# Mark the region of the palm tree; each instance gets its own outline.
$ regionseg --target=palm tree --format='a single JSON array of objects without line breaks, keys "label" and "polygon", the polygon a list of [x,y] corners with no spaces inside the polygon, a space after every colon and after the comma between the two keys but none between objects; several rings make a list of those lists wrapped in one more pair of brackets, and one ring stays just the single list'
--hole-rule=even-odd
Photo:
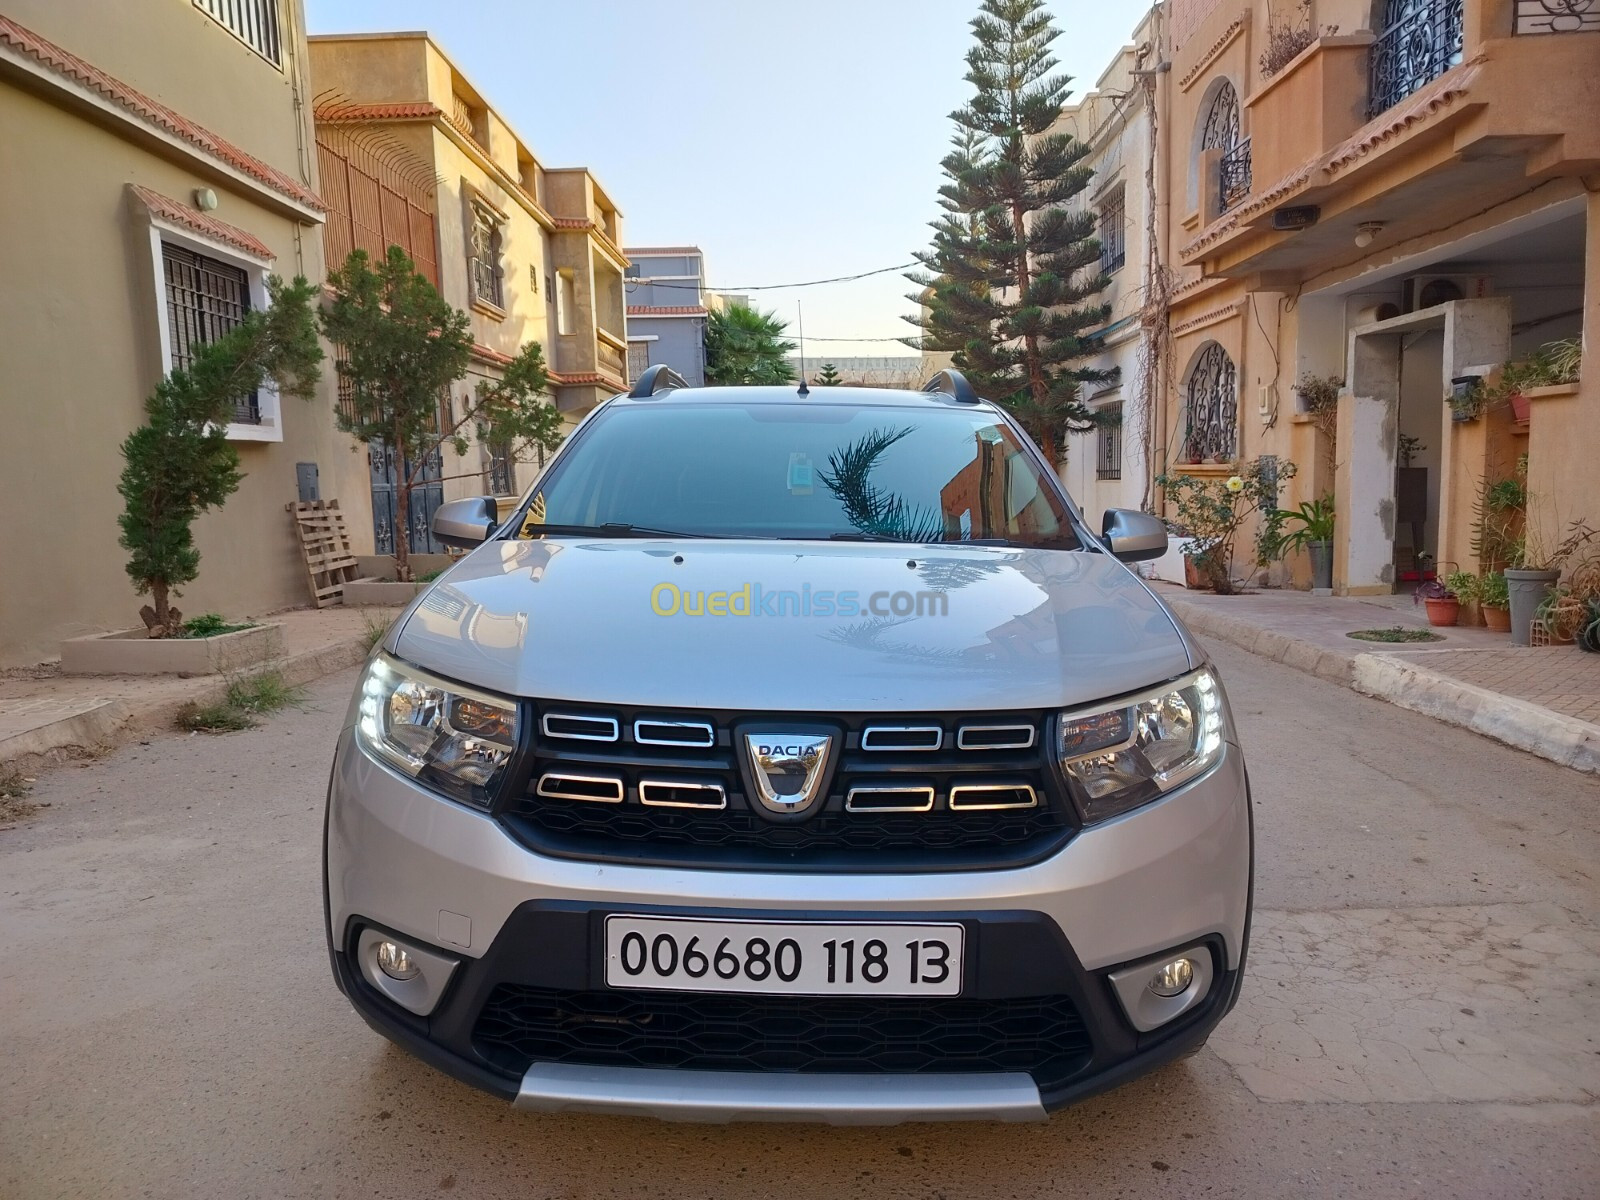
[{"label": "palm tree", "polygon": [[795,374],[784,357],[796,344],[782,339],[787,326],[772,313],[766,313],[742,304],[732,304],[710,313],[706,333],[706,381],[712,385],[774,385],[793,381]]}]

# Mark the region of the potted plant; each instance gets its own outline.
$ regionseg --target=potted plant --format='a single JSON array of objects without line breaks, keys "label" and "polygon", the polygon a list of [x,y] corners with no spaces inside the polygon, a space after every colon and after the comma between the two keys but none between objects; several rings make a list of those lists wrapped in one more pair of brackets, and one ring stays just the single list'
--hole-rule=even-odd
[{"label": "potted plant", "polygon": [[1529,393],[1531,389],[1576,382],[1581,364],[1581,343],[1579,338],[1547,343],[1526,358],[1505,363],[1501,369],[1498,380],[1486,390],[1485,403],[1505,402],[1509,405],[1515,424],[1526,426],[1531,414]]},{"label": "potted plant", "polygon": [[1234,543],[1240,529],[1255,513],[1275,514],[1278,482],[1295,476],[1296,465],[1284,459],[1265,464],[1259,458],[1241,466],[1239,473],[1225,479],[1201,478],[1180,473],[1159,475],[1155,482],[1166,491],[1166,499],[1176,510],[1176,519],[1168,523],[1169,529],[1181,527],[1188,531],[1186,558],[1218,594],[1225,595],[1236,592],[1232,576]]},{"label": "potted plant", "polygon": [[1467,422],[1477,419],[1484,409],[1485,397],[1482,376],[1473,375],[1452,377],[1451,388],[1447,401],[1451,409],[1452,420],[1456,422]]},{"label": "potted plant", "polygon": [[1511,628],[1510,601],[1506,578],[1503,572],[1497,571],[1485,575],[1479,581],[1477,599],[1487,627],[1494,632],[1509,632]]},{"label": "potted plant", "polygon": [[1423,581],[1414,592],[1414,602],[1419,599],[1424,603],[1430,624],[1439,627],[1452,627],[1458,623],[1462,604],[1471,601],[1475,593],[1477,580],[1470,572],[1451,572],[1444,580],[1436,578]]},{"label": "potted plant", "polygon": [[1302,503],[1297,509],[1277,509],[1279,531],[1275,538],[1280,556],[1297,549],[1305,549],[1310,557],[1314,593],[1327,595],[1332,592],[1332,556],[1335,519],[1334,498],[1330,493],[1315,500]]},{"label": "potted plant", "polygon": [[1572,555],[1600,536],[1600,530],[1596,530],[1581,518],[1572,522],[1567,534],[1560,542],[1550,547],[1533,510],[1525,514],[1524,534],[1511,546],[1510,561],[1503,573],[1508,589],[1511,637],[1512,645],[1530,645],[1533,619],[1554,592],[1563,566]]}]

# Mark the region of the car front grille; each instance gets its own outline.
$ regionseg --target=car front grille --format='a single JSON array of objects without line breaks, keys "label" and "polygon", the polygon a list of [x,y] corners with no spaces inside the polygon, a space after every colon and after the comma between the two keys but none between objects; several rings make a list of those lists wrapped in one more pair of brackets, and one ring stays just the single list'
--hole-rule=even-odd
[{"label": "car front grille", "polygon": [[491,994],[475,1025],[472,1042],[477,1053],[498,1069],[520,1076],[534,1062],[705,1070],[845,1073],[1028,1072],[1043,1089],[1060,1085],[1088,1063],[1092,1042],[1074,1003],[1066,996],[990,999],[753,996],[657,992],[565,991],[501,983]]},{"label": "car front grille", "polygon": [[[991,869],[1035,861],[1063,845],[1078,828],[1074,809],[1046,758],[1048,715],[1034,712],[953,716],[921,714],[753,714],[638,711],[541,704],[529,758],[496,814],[509,831],[539,853],[594,860],[732,869],[891,871]],[[829,793],[810,814],[796,820],[775,819],[746,795],[737,729],[746,722],[830,725],[839,737]]]}]

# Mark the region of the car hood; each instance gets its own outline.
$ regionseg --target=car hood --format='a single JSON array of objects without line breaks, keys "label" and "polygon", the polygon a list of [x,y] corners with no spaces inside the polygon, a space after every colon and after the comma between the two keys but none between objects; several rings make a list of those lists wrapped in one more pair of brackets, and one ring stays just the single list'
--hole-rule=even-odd
[{"label": "car hood", "polygon": [[[973,711],[1066,706],[1122,694],[1182,674],[1194,664],[1174,618],[1133,574],[1106,554],[997,547],[707,540],[542,539],[488,542],[450,570],[417,601],[392,647],[399,656],[438,674],[505,694],[573,702],[754,711]],[[730,594],[736,615],[687,615],[682,609],[719,608],[717,593]],[[921,602],[922,611],[894,616],[897,592],[899,609]]]}]

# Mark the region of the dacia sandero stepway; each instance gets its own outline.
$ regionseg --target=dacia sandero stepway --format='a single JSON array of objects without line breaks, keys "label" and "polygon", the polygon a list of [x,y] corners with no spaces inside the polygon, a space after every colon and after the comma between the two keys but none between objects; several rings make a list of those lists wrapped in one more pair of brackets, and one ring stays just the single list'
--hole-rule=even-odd
[{"label": "dacia sandero stepway", "polygon": [[1198,1049],[1236,1000],[1246,954],[1252,890],[1252,824],[1246,771],[1222,685],[1203,649],[1127,564],[1165,553],[1167,530],[1154,516],[1112,509],[1094,533],[1014,420],[949,371],[921,391],[689,386],[660,366],[582,421],[505,522],[488,499],[449,501],[433,516],[436,537],[468,552],[397,620],[367,662],[337,745],[324,835],[327,937],[337,984],[370,1026],[436,1067],[527,1109],[610,1111],[688,1120],[781,1119],[845,1123],[1034,1118]]}]

